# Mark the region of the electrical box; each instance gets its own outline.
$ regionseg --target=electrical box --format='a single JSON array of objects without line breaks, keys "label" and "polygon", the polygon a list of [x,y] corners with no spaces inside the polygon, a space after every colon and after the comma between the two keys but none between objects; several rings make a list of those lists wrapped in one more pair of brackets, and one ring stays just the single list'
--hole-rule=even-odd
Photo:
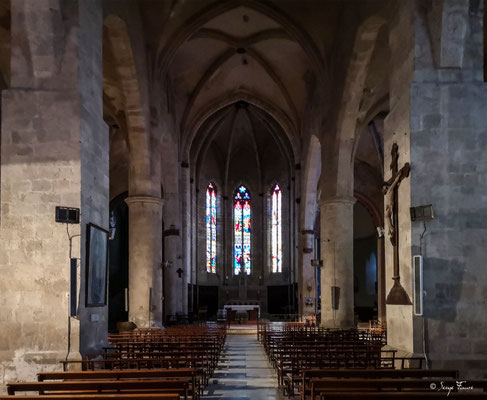
[{"label": "electrical box", "polygon": [[78,208],[74,208],[57,206],[55,210],[55,221],[60,223],[79,224],[80,222],[80,209]]}]

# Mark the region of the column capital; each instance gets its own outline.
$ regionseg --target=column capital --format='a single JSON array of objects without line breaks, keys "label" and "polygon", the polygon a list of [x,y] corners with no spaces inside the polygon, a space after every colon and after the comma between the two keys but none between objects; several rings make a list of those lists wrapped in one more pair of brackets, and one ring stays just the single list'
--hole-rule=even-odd
[{"label": "column capital", "polygon": [[351,196],[333,196],[335,197],[331,197],[324,199],[319,199],[318,203],[320,207],[322,206],[338,204],[349,204],[354,205],[357,200],[355,197]]},{"label": "column capital", "polygon": [[137,196],[131,196],[126,198],[125,201],[126,203],[129,207],[134,204],[142,203],[146,203],[159,205],[162,207],[164,204],[164,199],[162,199],[158,197],[150,196],[141,195]]}]

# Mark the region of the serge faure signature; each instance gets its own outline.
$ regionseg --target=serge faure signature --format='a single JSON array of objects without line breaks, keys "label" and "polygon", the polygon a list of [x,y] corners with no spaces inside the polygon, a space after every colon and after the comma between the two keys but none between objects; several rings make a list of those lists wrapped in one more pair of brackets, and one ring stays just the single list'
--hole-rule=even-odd
[{"label": "serge faure signature", "polygon": [[472,390],[475,388],[472,386],[468,386],[467,381],[457,381],[456,380],[455,385],[448,385],[441,381],[439,385],[439,386],[435,383],[431,383],[429,387],[433,390],[442,391],[447,391],[447,396],[449,396],[451,392],[455,390],[455,388],[457,392],[464,391]]}]

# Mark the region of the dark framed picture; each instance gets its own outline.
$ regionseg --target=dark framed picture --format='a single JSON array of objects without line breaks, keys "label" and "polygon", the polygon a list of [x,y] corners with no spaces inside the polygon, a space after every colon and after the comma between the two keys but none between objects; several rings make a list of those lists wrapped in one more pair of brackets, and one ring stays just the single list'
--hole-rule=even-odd
[{"label": "dark framed picture", "polygon": [[108,233],[109,232],[91,223],[87,225],[86,265],[86,307],[94,307],[106,305],[107,287],[108,242]]}]

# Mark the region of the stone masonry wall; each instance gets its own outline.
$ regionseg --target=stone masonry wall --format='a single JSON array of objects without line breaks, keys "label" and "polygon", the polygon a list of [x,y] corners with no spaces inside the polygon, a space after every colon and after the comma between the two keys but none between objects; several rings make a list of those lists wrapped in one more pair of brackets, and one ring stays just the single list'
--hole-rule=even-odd
[{"label": "stone masonry wall", "polygon": [[[482,2],[469,2],[462,12],[451,2],[445,2],[443,13],[443,24],[455,22],[448,28],[461,32],[463,27],[465,36],[459,38],[459,43],[448,37],[442,41],[443,51],[449,54],[460,54],[462,61],[461,68],[438,69],[430,58],[430,44],[427,40],[425,26],[418,24],[416,31],[417,40],[415,78],[411,88],[411,163],[413,167],[411,178],[411,205],[433,204],[436,219],[425,223],[412,222],[413,254],[422,254],[424,258],[424,315],[426,350],[434,368],[458,368],[465,378],[487,377],[487,353],[485,305],[487,301],[485,249],[487,244],[487,161],[485,154],[487,147],[487,131],[485,121],[487,113],[487,87],[483,80],[482,21],[483,11]],[[424,241],[420,242],[420,237],[426,227]]]},{"label": "stone masonry wall", "polygon": [[[73,238],[72,257],[81,258],[80,313],[83,342],[99,346],[106,335],[106,308],[98,310],[99,322],[94,326],[87,325],[84,312],[84,255],[86,222],[93,222],[105,228],[108,218],[108,134],[102,120],[101,93],[101,6],[100,1],[63,3],[61,7],[48,7],[49,2],[35,3],[20,1],[12,4],[12,88],[2,93],[1,178],[0,272],[0,338],[0,391],[9,380],[34,380],[36,371],[59,368],[59,360],[66,358],[70,347],[70,357],[79,357],[80,325],[76,319],[71,319],[71,342],[68,339],[69,243],[65,226],[55,222],[55,206],[82,207],[82,224],[69,226],[70,235],[83,235]],[[63,29],[54,30],[52,24],[62,24]],[[20,23],[25,20],[34,21],[32,25]]]},{"label": "stone masonry wall", "polygon": [[[483,82],[482,29],[483,2],[444,1],[436,4],[441,7],[429,10],[420,2],[402,3],[394,13],[396,20],[391,23],[391,44],[393,70],[391,82],[391,110],[385,122],[385,169],[391,160],[388,154],[393,140],[399,144],[400,154],[399,165],[411,161],[411,177],[403,183],[399,191],[400,207],[401,282],[412,298],[412,256],[420,254],[424,256],[424,317],[412,316],[412,306],[387,306],[388,344],[419,356],[426,355],[434,368],[458,368],[464,378],[485,377],[487,362],[485,303],[487,299],[485,281],[485,247],[487,240],[486,209],[487,183],[484,178],[487,167],[484,154],[487,145],[485,123],[487,111],[487,88]],[[409,221],[409,206],[416,206],[433,204],[436,219],[425,223]],[[390,287],[391,268],[387,267],[387,293]],[[386,241],[386,260],[393,251]],[[440,37],[431,34],[443,31]]]},{"label": "stone masonry wall", "polygon": [[[13,379],[33,379],[36,372],[46,365],[55,365],[67,355],[69,268],[69,244],[65,226],[54,222],[54,210],[57,205],[81,207],[80,186],[79,98],[75,92],[35,92],[19,90],[10,90],[3,93],[2,138],[1,201],[2,223],[0,227],[1,242],[0,265],[1,276],[0,285],[0,336],[2,340],[0,346],[0,386]],[[74,238],[73,257],[79,257],[79,238]],[[71,226],[70,234],[79,234],[79,226]]]},{"label": "stone masonry wall", "polygon": [[[86,260],[86,236],[88,223],[93,223],[108,231],[109,211],[109,137],[108,128],[103,119],[102,59],[103,35],[103,16],[101,7],[96,6],[96,2],[91,2],[90,6],[80,7],[80,33],[79,85],[82,104],[80,111],[81,147],[81,207],[82,211],[81,226],[81,260]],[[108,306],[85,308],[86,266],[86,261],[81,264],[81,293],[79,310],[81,325],[80,349],[82,354],[100,352],[102,347],[107,345],[108,319]]]}]

